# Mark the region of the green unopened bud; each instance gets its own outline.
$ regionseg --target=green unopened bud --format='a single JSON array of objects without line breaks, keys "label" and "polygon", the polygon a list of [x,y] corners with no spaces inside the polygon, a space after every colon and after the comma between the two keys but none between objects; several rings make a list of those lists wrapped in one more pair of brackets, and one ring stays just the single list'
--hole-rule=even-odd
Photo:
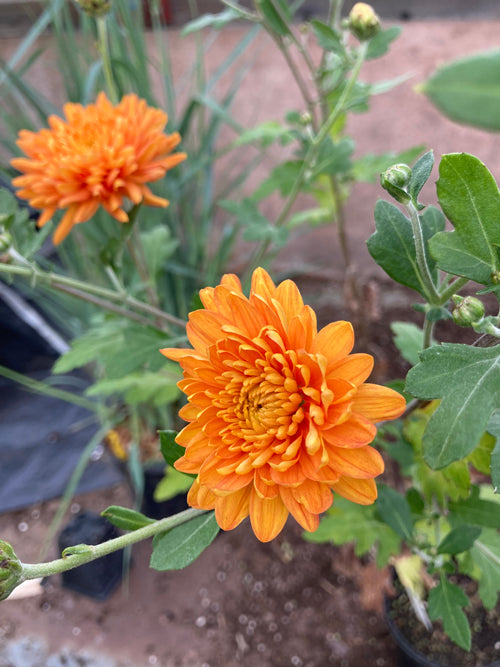
[{"label": "green unopened bud", "polygon": [[483,303],[478,299],[472,296],[462,297],[458,295],[453,295],[452,299],[456,306],[452,313],[454,322],[460,326],[468,327],[477,325],[484,319],[485,311]]},{"label": "green unopened bud", "polygon": [[75,0],[75,1],[87,15],[93,18],[101,17],[109,13],[111,9],[112,0]]},{"label": "green unopened bud", "polygon": [[379,18],[372,7],[368,4],[362,2],[358,2],[353,7],[349,15],[349,28],[352,34],[361,41],[366,41],[371,39],[376,35],[380,28],[380,22]]},{"label": "green unopened bud", "polygon": [[406,205],[411,199],[410,195],[406,192],[406,188],[409,184],[412,173],[411,168],[407,165],[402,163],[394,165],[381,174],[380,180],[382,187],[386,190],[399,202]]},{"label": "green unopened bud", "polygon": [[22,581],[22,565],[9,543],[0,540],[0,601],[6,599],[10,594]]},{"label": "green unopened bud", "polygon": [[494,271],[491,275],[491,279],[493,283],[493,284],[498,285],[500,284],[500,271],[496,270],[498,271]]}]

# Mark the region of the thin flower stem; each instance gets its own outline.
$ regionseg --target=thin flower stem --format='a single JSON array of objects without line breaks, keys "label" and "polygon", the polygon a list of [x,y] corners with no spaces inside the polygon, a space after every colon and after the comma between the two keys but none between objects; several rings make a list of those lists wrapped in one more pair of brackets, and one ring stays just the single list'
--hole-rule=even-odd
[{"label": "thin flower stem", "polygon": [[469,282],[470,282],[468,278],[463,277],[459,277],[445,288],[440,294],[440,298],[441,304],[445,304],[453,295],[457,293]]},{"label": "thin flower stem", "polygon": [[[37,265],[24,261],[29,266],[19,266],[0,262],[0,273],[24,277],[34,282],[39,281],[47,284],[54,289],[72,288],[77,292],[81,293],[81,298],[85,298],[89,295],[101,297],[104,301],[99,305],[110,310],[114,310],[115,303],[121,303],[125,306],[145,313],[183,329],[187,326],[185,321],[126,294],[74,279],[52,272],[42,270]],[[122,315],[134,320],[135,313],[123,309]]]},{"label": "thin flower stem", "polygon": [[[359,47],[356,59],[351,76],[346,85],[335,106],[322,126],[317,134],[312,140],[303,162],[301,169],[289,193],[281,212],[276,221],[275,226],[278,227],[285,223],[292,208],[297,198],[300,193],[308,172],[315,160],[320,149],[322,143],[328,135],[332,127],[344,110],[344,106],[352,91],[359,75],[362,66],[366,56],[367,42],[362,42]],[[271,240],[266,240],[257,251],[250,265],[249,270],[251,270],[263,260],[271,243]]]},{"label": "thin flower stem", "polygon": [[109,97],[111,101],[114,105],[118,104],[118,96],[112,72],[110,56],[108,45],[107,25],[106,24],[107,17],[103,16],[96,19],[98,36],[98,48],[102,61],[104,75]]},{"label": "thin flower stem", "polygon": [[62,558],[39,564],[22,564],[22,581],[48,576],[64,572],[149,538],[187,522],[207,511],[190,508],[177,514],[154,522],[143,527],[97,545],[81,545],[81,553],[72,553]]},{"label": "thin flower stem", "polygon": [[441,296],[437,290],[431,275],[427,262],[423,235],[419,215],[417,209],[411,200],[405,205],[410,216],[415,246],[417,264],[422,282],[425,289],[427,300],[432,306],[441,305]]},{"label": "thin flower stem", "polygon": [[423,331],[423,348],[421,349],[426,349],[432,345],[432,335],[434,326],[434,322],[428,319],[427,314],[424,320]]}]

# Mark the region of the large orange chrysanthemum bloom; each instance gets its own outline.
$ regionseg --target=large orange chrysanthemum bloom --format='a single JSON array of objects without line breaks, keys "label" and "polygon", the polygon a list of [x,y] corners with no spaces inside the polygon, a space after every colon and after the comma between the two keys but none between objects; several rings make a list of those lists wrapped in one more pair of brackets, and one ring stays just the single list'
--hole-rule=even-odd
[{"label": "large orange chrysanthemum bloom", "polygon": [[145,101],[132,94],[125,96],[117,106],[112,105],[102,91],[94,104],[84,107],[79,104],[68,103],[64,107],[66,121],[56,116],[49,116],[50,129],[43,129],[36,133],[23,129],[19,134],[18,145],[27,157],[14,158],[10,163],[23,174],[12,181],[18,189],[18,196],[29,201],[31,206],[43,210],[37,225],[42,226],[49,221],[58,209],[67,209],[54,235],[54,243],[58,244],[66,237],[74,225],[89,220],[102,205],[108,213],[121,222],[127,222],[129,218],[123,207],[124,197],[136,204],[141,202],[154,206],[168,206],[168,200],[153,195],[146,184],[161,179],[167,171],[186,158],[184,153],[171,153],[181,140],[178,133],[167,135],[163,133],[168,116],[159,109],[148,107]]},{"label": "large orange chrysanthemum bloom", "polygon": [[355,338],[351,324],[343,321],[331,323],[317,332],[315,312],[303,303],[299,290],[293,281],[287,280],[276,287],[264,269],[254,271],[249,299],[245,297],[237,276],[225,275],[218,287],[202,289],[200,296],[205,309],[191,313],[187,327],[188,338],[194,349],[163,349],[163,355],[179,362],[184,371],[184,379],[178,384],[190,401],[179,413],[189,423],[178,435],[177,442],[187,450],[174,466],[181,471],[197,475],[188,495],[189,505],[204,509],[215,509],[217,523],[225,530],[231,530],[249,515],[254,532],[261,541],[269,541],[279,534],[290,512],[308,532],[318,527],[319,514],[328,509],[333,500],[332,491],[360,504],[372,504],[377,495],[374,479],[385,468],[380,454],[369,445],[376,433],[374,422],[399,417],[405,408],[404,397],[389,388],[364,382],[372,370],[373,358],[366,354],[350,354]]}]

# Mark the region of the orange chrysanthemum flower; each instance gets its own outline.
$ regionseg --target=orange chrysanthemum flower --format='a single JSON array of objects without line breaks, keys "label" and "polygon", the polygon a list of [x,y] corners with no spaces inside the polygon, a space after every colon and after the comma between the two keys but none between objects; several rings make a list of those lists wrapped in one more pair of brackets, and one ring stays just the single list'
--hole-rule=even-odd
[{"label": "orange chrysanthemum flower", "polygon": [[36,133],[23,129],[19,134],[18,145],[27,157],[14,158],[10,163],[23,174],[12,181],[18,189],[18,196],[29,201],[31,206],[43,210],[38,222],[39,227],[45,225],[58,209],[67,209],[54,235],[54,243],[58,244],[65,238],[75,224],[88,221],[101,205],[108,213],[121,222],[127,222],[129,218],[123,207],[124,197],[136,204],[143,202],[148,205],[166,207],[169,201],[153,194],[146,184],[161,179],[167,171],[185,159],[185,153],[171,153],[181,140],[178,133],[167,135],[163,133],[168,117],[162,110],[148,107],[145,101],[132,94],[125,96],[117,106],[112,105],[102,91],[94,104],[84,107],[79,104],[68,103],[64,107],[66,121],[56,116],[49,116],[50,129],[43,129]]},{"label": "orange chrysanthemum flower", "polygon": [[187,450],[174,466],[181,471],[197,475],[188,495],[188,504],[201,509],[215,509],[217,522],[225,531],[234,528],[249,515],[254,532],[261,541],[270,541],[281,531],[290,512],[307,531],[315,531],[319,522],[319,514],[331,507],[333,491],[359,504],[372,504],[377,495],[374,479],[385,468],[380,454],[369,445],[376,433],[374,422],[399,417],[405,408],[404,397],[389,388],[364,382],[372,370],[373,358],[366,354],[350,354],[355,338],[351,324],[343,321],[331,323],[318,332],[314,310],[304,304],[295,282],[288,280],[276,286],[263,268],[254,271],[249,299],[245,297],[237,276],[225,275],[218,287],[202,289],[200,296],[205,309],[191,313],[187,327],[188,338],[194,349],[163,349],[163,355],[179,362],[184,371],[184,379],[178,384],[190,401],[179,413],[189,423],[178,435],[177,442]]}]

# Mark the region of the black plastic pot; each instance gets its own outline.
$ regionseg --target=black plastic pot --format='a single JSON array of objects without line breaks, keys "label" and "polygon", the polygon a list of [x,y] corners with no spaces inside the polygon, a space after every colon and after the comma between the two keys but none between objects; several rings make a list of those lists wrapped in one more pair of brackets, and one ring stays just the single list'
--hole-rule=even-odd
[{"label": "black plastic pot", "polygon": [[[439,663],[431,660],[414,648],[414,647],[403,634],[395,622],[391,615],[392,605],[392,597],[386,596],[384,602],[384,614],[391,634],[398,648],[398,656],[397,667],[455,667],[454,665]],[[500,667],[500,661],[495,661],[484,667]]]},{"label": "black plastic pot", "polygon": [[[62,583],[64,587],[97,600],[104,600],[108,598],[122,579],[123,565],[123,550],[119,550],[101,558],[68,571],[62,573]],[[90,511],[83,511],[70,521],[60,533],[58,543],[61,552],[68,547],[83,544],[96,545],[118,536],[120,532],[103,517]]]},{"label": "black plastic pot", "polygon": [[141,512],[147,516],[154,519],[159,519],[176,514],[188,508],[187,498],[187,494],[183,493],[165,501],[157,502],[154,498],[155,489],[165,474],[165,463],[158,463],[144,467],[144,488],[141,508]]}]

